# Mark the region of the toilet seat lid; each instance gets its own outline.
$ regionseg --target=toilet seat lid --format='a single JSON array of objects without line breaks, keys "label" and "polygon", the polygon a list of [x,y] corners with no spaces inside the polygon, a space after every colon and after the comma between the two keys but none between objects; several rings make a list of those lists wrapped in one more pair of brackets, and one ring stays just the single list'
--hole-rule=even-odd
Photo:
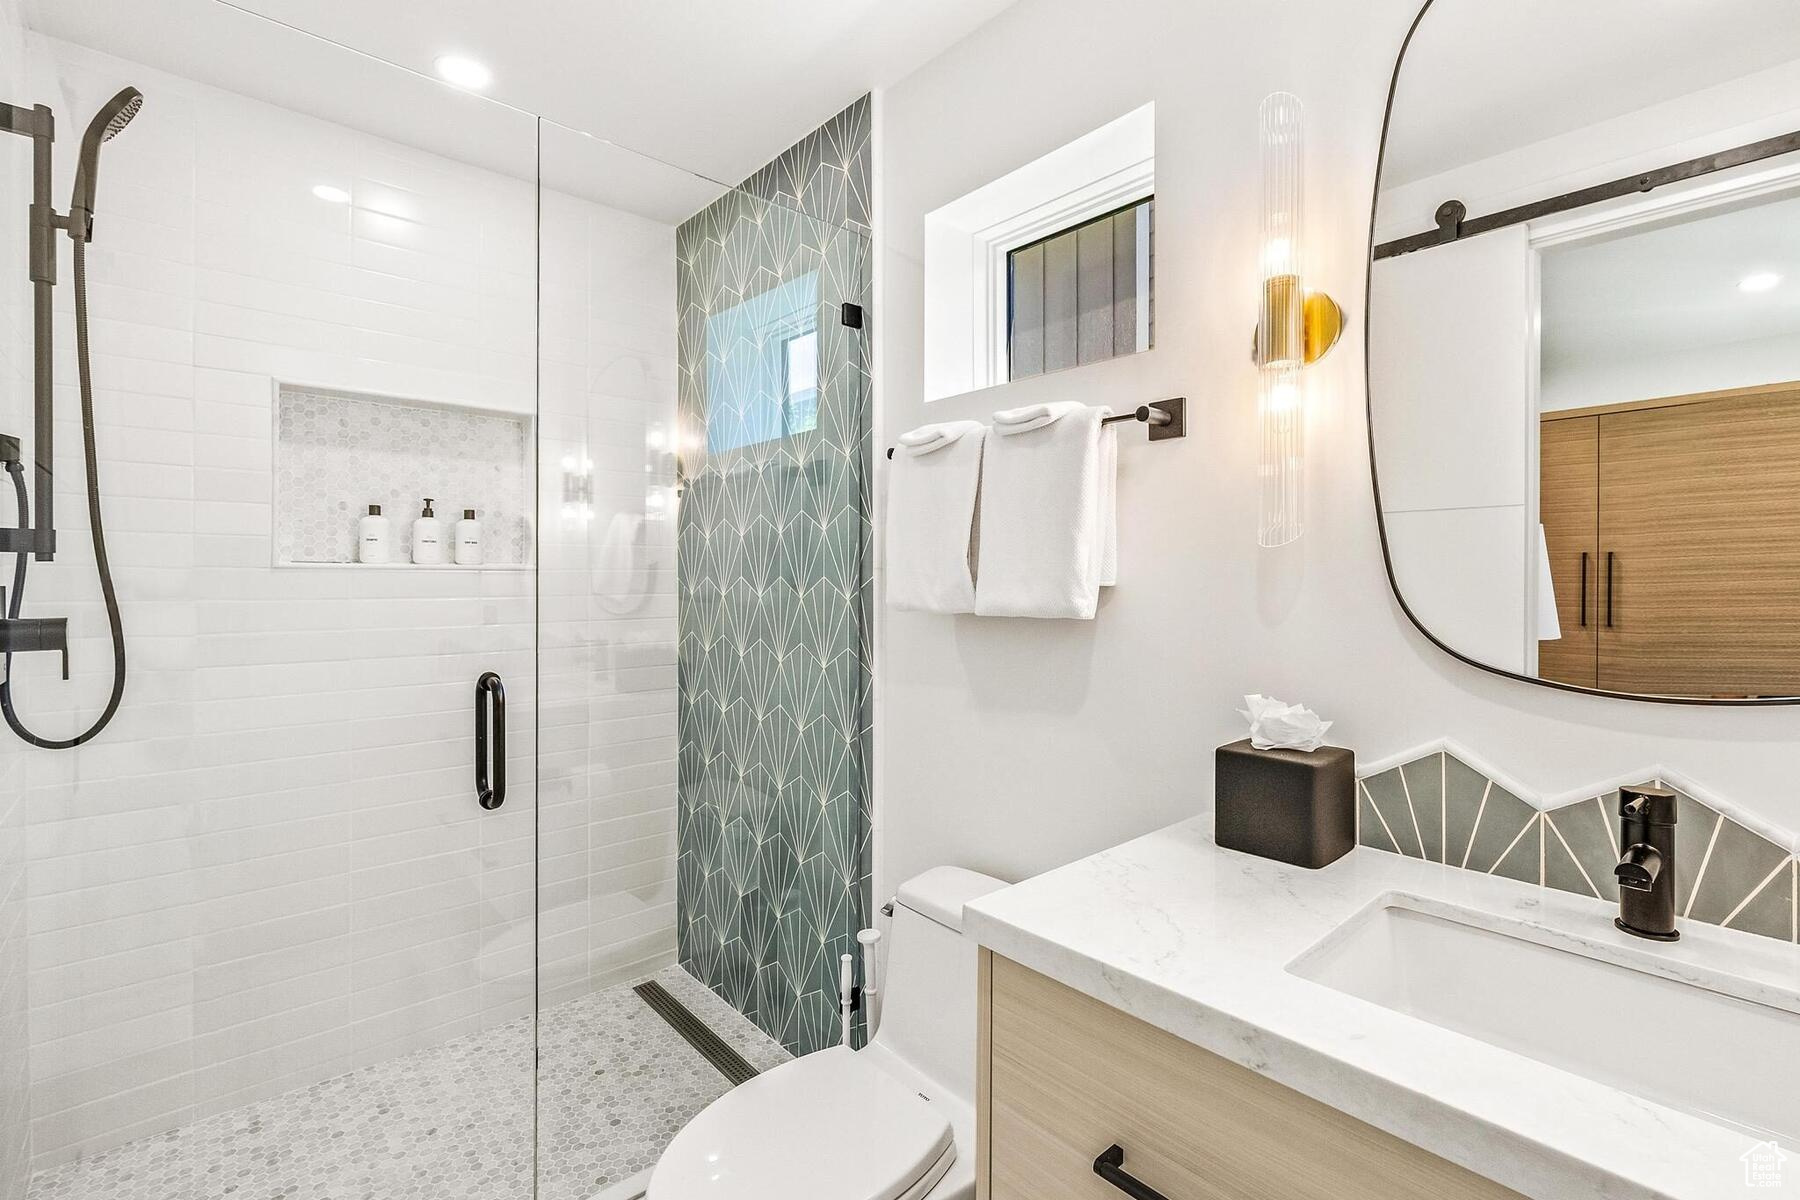
[{"label": "toilet seat lid", "polygon": [[652,1173],[646,1200],[790,1200],[798,1194],[828,1195],[834,1200],[898,1200],[955,1152],[951,1126],[943,1112],[863,1056],[839,1046],[789,1062],[753,1078],[708,1106],[673,1139]]}]

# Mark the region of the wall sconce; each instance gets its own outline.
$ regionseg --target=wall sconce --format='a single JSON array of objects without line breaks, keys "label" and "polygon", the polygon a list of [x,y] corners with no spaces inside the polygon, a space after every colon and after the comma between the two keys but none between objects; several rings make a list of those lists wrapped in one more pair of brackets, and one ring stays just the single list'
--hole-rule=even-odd
[{"label": "wall sconce", "polygon": [[1304,521],[1305,412],[1302,370],[1328,353],[1341,336],[1345,316],[1341,308],[1328,294],[1304,291],[1303,222],[1303,107],[1298,97],[1286,92],[1268,96],[1258,110],[1262,163],[1262,270],[1261,307],[1253,354],[1259,369],[1259,415],[1261,434],[1258,542],[1263,547],[1279,547],[1300,538]]},{"label": "wall sconce", "polygon": [[562,515],[565,521],[587,523],[593,519],[594,479],[594,463],[585,453],[567,454],[561,459],[562,477]]}]

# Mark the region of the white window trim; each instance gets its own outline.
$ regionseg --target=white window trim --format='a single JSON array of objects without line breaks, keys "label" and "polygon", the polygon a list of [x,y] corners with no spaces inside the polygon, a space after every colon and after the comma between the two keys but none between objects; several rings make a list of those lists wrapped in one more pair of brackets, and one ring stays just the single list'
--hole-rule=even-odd
[{"label": "white window trim", "polygon": [[1008,254],[1014,249],[1154,195],[1154,104],[1148,104],[928,214],[925,220],[925,399],[936,400],[1008,383]]},{"label": "white window trim", "polygon": [[[977,333],[973,353],[987,362],[987,378],[994,383],[1009,382],[1009,254],[1014,250],[1154,195],[1154,160],[1150,158],[999,223],[974,235],[977,252],[985,255],[985,271],[976,272],[984,287],[975,299],[973,312],[989,314],[990,321]],[[1140,321],[1148,321],[1149,305],[1141,305]]]}]

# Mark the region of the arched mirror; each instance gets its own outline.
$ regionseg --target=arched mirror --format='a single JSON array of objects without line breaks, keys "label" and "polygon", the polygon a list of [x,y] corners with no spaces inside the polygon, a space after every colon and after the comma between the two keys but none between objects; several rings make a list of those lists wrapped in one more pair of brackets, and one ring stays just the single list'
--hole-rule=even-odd
[{"label": "arched mirror", "polygon": [[1376,189],[1367,330],[1371,451],[1389,578],[1412,620],[1445,650],[1480,668],[1553,686],[1683,702],[1774,703],[1800,700],[1800,5],[1791,0],[1432,0],[1420,14],[1395,70]]}]

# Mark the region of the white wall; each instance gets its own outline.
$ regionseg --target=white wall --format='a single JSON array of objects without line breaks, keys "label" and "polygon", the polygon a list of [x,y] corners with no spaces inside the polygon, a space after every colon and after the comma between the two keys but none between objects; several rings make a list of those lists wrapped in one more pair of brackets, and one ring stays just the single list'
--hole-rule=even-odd
[{"label": "white wall", "polygon": [[[73,127],[126,81],[147,93],[145,113],[105,151],[92,271],[101,456],[110,539],[133,668],[124,708],[101,740],[74,753],[27,753],[34,1154],[40,1167],[532,1012],[534,954],[534,581],[531,573],[271,569],[271,378],[528,410],[536,404],[536,188],[87,51],[39,40],[34,89]],[[672,230],[550,196],[557,244],[547,245],[544,436],[550,456],[572,451],[595,462],[596,521],[543,528],[545,953],[563,995],[672,956],[673,636],[666,581],[631,623],[602,621],[591,606],[598,540],[612,511],[646,497],[646,421],[673,408]],[[74,390],[59,394],[59,564],[31,574],[31,609],[72,614],[77,681],[64,686],[45,663],[27,664],[19,687],[29,719],[56,732],[97,711],[109,681],[110,658],[85,538]],[[472,798],[472,681],[486,668],[505,676],[511,710],[510,799],[500,812],[483,813]],[[327,205],[309,193],[322,180],[352,189],[355,207]],[[606,291],[614,277],[644,289],[626,301]],[[561,476],[545,469],[545,496],[560,501]],[[60,380],[74,380],[65,331]]]},{"label": "white wall", "polygon": [[[7,734],[0,737],[0,1197],[23,1197],[31,1158],[29,1075],[28,981],[26,930],[25,815],[22,747]],[[0,234],[0,422],[0,433],[23,434],[32,408],[30,288],[26,286],[27,230],[19,216],[31,199],[31,147],[24,138],[0,138]],[[13,0],[0,0],[0,78],[19,80],[24,74],[24,32]],[[0,498],[0,526],[16,526],[10,481],[0,477],[6,491]],[[4,556],[8,567],[3,584],[11,594],[10,556]],[[25,97],[7,95],[6,102],[21,103]]]},{"label": "white wall", "polygon": [[1687,348],[1664,354],[1605,357],[1597,349],[1585,361],[1552,370],[1547,365],[1541,383],[1540,408],[1550,411],[1800,380],[1800,335]]},{"label": "white wall", "polygon": [[[1471,163],[1449,167],[1441,173],[1384,191],[1376,235],[1379,242],[1435,229],[1435,210],[1447,199],[1463,200],[1470,216],[1480,216],[1735,146],[1792,132],[1800,115],[1795,97],[1800,86],[1800,60],[1772,68]],[[1406,96],[1409,120],[1430,122],[1439,118],[1418,95]],[[1498,65],[1497,87],[1510,78],[1511,65]],[[1588,110],[1572,105],[1573,120]],[[1629,206],[1632,197],[1613,203]]]},{"label": "white wall", "polygon": [[[1467,744],[1530,785],[1554,791],[1662,761],[1788,827],[1800,825],[1800,799],[1791,782],[1794,711],[1691,708],[1581,697],[1488,676],[1445,657],[1404,621],[1383,572],[1369,483],[1361,337],[1370,196],[1389,71],[1416,4],[1403,0],[1347,5],[1316,0],[1270,5],[1123,0],[1102,23],[1078,0],[1026,0],[885,94],[883,108],[880,445],[922,421],[984,416],[1006,405],[1070,398],[1123,404],[1182,393],[1190,402],[1188,439],[1150,446],[1128,431],[1121,446],[1120,583],[1091,624],[1008,621],[884,612],[879,669],[883,746],[878,779],[885,843],[882,894],[911,872],[949,861],[1018,878],[1210,808],[1213,747],[1243,735],[1234,710],[1248,690],[1308,702],[1338,722],[1332,736],[1370,760],[1446,735]],[[926,406],[921,401],[921,227],[925,212],[1149,99],[1158,105],[1158,346],[1148,353]],[[1255,379],[1245,350],[1256,313],[1258,243],[1256,105],[1274,89],[1295,90],[1308,105],[1308,254],[1314,283],[1339,295],[1352,319],[1344,344],[1309,374],[1308,529],[1298,544],[1271,552],[1255,546]],[[1079,45],[1082,86],[1043,64],[1065,62]]]}]

